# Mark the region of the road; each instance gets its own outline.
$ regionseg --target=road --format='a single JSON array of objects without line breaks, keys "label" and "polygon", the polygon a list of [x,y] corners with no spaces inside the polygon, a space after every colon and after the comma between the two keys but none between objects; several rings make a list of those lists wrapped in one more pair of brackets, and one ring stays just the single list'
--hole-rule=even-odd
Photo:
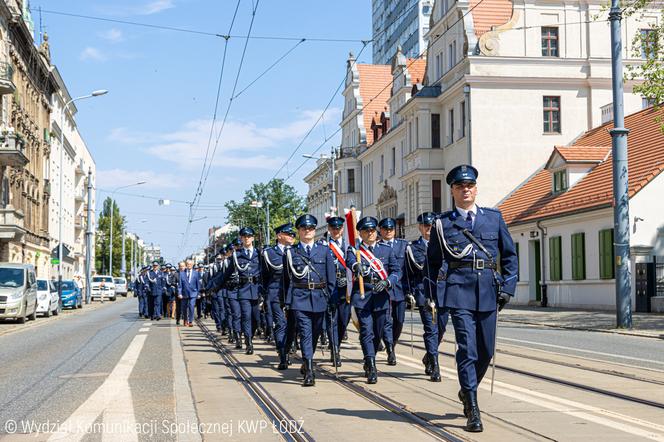
[{"label": "road", "polygon": [[379,382],[369,387],[361,376],[361,353],[354,330],[342,350],[343,364],[336,378],[326,356],[317,353],[317,382],[315,388],[301,388],[298,361],[287,372],[276,371],[277,357],[272,347],[259,341],[252,357],[228,347],[207,320],[188,328],[180,328],[170,321],[151,322],[137,318],[135,298],[121,300],[51,319],[40,319],[25,328],[0,323],[0,440],[132,441],[265,440],[327,440],[331,439],[428,440],[664,440],[664,340],[500,323],[495,390],[491,395],[488,378],[478,393],[486,432],[472,435],[461,430],[465,422],[458,402],[451,325],[441,348],[442,383],[430,383],[422,370],[421,326],[413,323],[414,340],[411,354],[409,324],[397,348],[399,364],[395,367],[386,366],[384,353],[378,356]]}]

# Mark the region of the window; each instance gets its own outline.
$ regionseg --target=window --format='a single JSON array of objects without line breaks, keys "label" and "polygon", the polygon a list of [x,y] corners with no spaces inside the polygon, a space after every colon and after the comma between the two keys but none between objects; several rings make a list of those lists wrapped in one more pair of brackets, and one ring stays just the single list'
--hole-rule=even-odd
[{"label": "window", "polygon": [[432,180],[432,211],[438,213],[442,211],[441,188],[441,180]]},{"label": "window", "polygon": [[448,143],[446,144],[452,144],[454,141],[454,132],[455,128],[454,121],[454,109],[450,109],[448,112],[448,128],[449,126]]},{"label": "window", "polygon": [[653,29],[640,29],[641,45],[641,53],[640,55],[641,59],[653,59],[656,57],[658,50],[658,33]]},{"label": "window", "polygon": [[440,114],[431,114],[431,148],[440,148],[440,119]]},{"label": "window", "polygon": [[415,120],[415,133],[414,144],[414,148],[418,148],[419,144],[419,117],[416,117]]},{"label": "window", "polygon": [[585,233],[576,233],[571,235],[572,263],[572,279],[577,280],[583,280],[586,278],[585,265]]},{"label": "window", "polygon": [[435,77],[436,79],[440,78],[441,74],[441,54],[436,54],[435,59]]},{"label": "window", "polygon": [[549,238],[549,254],[550,276],[550,281],[558,281],[562,279],[562,271],[561,248],[561,237],[559,236]]},{"label": "window", "polygon": [[560,122],[560,96],[543,96],[543,129],[544,133],[561,133]]},{"label": "window", "polygon": [[599,261],[600,279],[614,279],[614,256],[613,243],[614,233],[613,229],[607,229],[599,231]]},{"label": "window", "polygon": [[460,116],[461,122],[460,120],[461,132],[461,138],[465,137],[466,133],[466,114],[465,101],[462,101],[460,105],[460,111],[461,111]]},{"label": "window", "polygon": [[655,100],[650,98],[647,98],[643,97],[642,100],[642,109],[646,109],[647,108],[655,105]]},{"label": "window", "polygon": [[558,193],[563,192],[568,189],[567,178],[567,173],[565,169],[560,171],[554,172],[553,177],[553,192]]},{"label": "window", "polygon": [[559,57],[558,46],[559,41],[558,34],[558,27],[541,27],[541,34],[542,56],[555,57]]},{"label": "window", "polygon": [[453,42],[449,44],[448,51],[449,49],[448,57],[449,55],[448,64],[448,70],[452,69],[456,63],[456,41],[453,41]]},{"label": "window", "polygon": [[355,178],[354,169],[349,169],[347,172],[347,183],[348,193],[354,193],[355,191]]},{"label": "window", "polygon": [[396,147],[392,147],[391,152],[391,161],[390,176],[392,176],[395,174],[396,168]]}]

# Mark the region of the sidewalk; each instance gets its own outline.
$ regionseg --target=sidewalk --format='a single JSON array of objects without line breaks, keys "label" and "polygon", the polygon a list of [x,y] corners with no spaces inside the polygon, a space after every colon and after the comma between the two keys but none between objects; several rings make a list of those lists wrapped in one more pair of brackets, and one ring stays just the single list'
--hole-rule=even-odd
[{"label": "sidewalk", "polygon": [[664,339],[664,314],[650,313],[632,313],[633,323],[633,328],[629,330],[615,328],[616,324],[616,314],[612,311],[599,311],[559,308],[545,307],[547,308],[515,305],[508,305],[500,314],[500,321],[505,322],[571,329],[612,333],[654,338]]}]

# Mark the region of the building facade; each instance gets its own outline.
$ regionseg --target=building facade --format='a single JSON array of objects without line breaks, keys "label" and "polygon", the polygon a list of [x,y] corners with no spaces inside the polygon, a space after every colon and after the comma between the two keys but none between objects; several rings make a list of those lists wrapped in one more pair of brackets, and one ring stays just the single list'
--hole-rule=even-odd
[{"label": "building facade", "polygon": [[429,29],[429,20],[432,10],[434,0],[372,0],[372,35],[373,51],[372,64],[389,64],[399,46],[407,57],[418,58],[426,49],[427,41],[425,37]]},{"label": "building facade", "polygon": [[[316,217],[318,221],[316,236],[319,237],[327,231],[326,218],[333,212],[332,173],[331,161],[329,156],[322,155],[316,162],[316,168],[303,179],[308,185],[307,203],[308,213]],[[335,192],[339,184],[335,182]],[[337,155],[335,150],[332,154]]]},{"label": "building facade", "polygon": [[27,4],[20,0],[0,1],[0,69],[2,101],[0,124],[0,203],[0,261],[33,263],[39,277],[48,277],[50,266],[50,249],[48,229],[49,199],[51,192],[51,185],[48,179],[48,164],[50,153],[50,129],[51,97],[58,87],[50,68],[47,45],[36,48],[32,32],[32,21]]}]

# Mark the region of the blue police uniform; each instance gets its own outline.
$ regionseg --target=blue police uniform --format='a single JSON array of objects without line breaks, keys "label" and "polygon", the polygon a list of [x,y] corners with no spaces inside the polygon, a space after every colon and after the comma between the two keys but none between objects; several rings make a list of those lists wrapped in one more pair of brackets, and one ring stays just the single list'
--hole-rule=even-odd
[{"label": "blue police uniform", "polygon": [[181,303],[182,317],[185,324],[191,326],[194,318],[196,299],[198,298],[201,285],[200,274],[197,270],[193,269],[186,269],[180,272],[179,277],[180,283],[179,281],[178,295],[182,297]]},{"label": "blue police uniform", "polygon": [[[375,364],[375,346],[382,338],[388,318],[390,303],[389,287],[396,285],[401,277],[398,265],[391,247],[379,243],[372,246],[364,244],[369,254],[369,258],[361,255],[361,266],[357,266],[356,249],[349,247],[346,256],[346,263],[356,273],[362,271],[364,287],[364,297],[360,293],[359,278],[355,278],[352,293],[352,304],[356,311],[360,325],[360,340],[365,362],[365,372],[369,383],[374,383],[378,380]],[[372,217],[365,217],[357,223],[357,230],[374,229],[378,226],[377,220]],[[387,277],[384,279],[380,274],[379,269],[383,270]]]},{"label": "blue police uniform", "polygon": [[[323,331],[323,318],[327,311],[331,294],[334,288],[336,277],[333,260],[328,248],[315,242],[306,245],[301,242],[295,246],[287,249],[283,261],[284,268],[283,279],[286,306],[294,313],[300,335],[300,343],[304,364],[303,371],[304,377],[303,386],[311,386],[315,384],[315,379],[313,371],[313,357],[318,339]],[[311,215],[303,215],[296,220],[296,227],[316,227],[317,219]]]},{"label": "blue police uniform", "polygon": [[147,268],[143,267],[140,274],[139,274],[134,283],[135,290],[138,298],[139,308],[139,316],[142,318],[149,318],[148,299],[148,293],[146,276]]},{"label": "blue police uniform", "polygon": [[[466,217],[461,216],[461,208],[441,214],[432,228],[428,257],[430,266],[430,276],[432,280],[444,280],[444,306],[449,309],[455,331],[458,347],[456,355],[458,375],[461,388],[459,395],[464,404],[464,413],[469,417],[466,431],[483,431],[476,396],[477,388],[487,370],[494,351],[498,299],[505,303],[514,294],[518,266],[515,246],[500,212],[496,210],[474,206],[475,214],[468,213]],[[451,185],[466,182],[475,184],[478,171],[471,166],[463,165],[451,170],[447,177],[447,183]],[[480,243],[472,241],[468,232]],[[501,272],[497,271],[498,258]]]},{"label": "blue police uniform", "polygon": [[177,294],[178,290],[179,276],[173,267],[169,263],[168,267],[169,271],[166,276],[166,284],[169,303],[169,307],[168,312],[170,317],[174,317],[176,313],[173,309],[178,309],[174,306],[177,304]]},{"label": "blue police uniform", "polygon": [[222,272],[223,260],[219,255],[210,268],[207,290],[211,299],[212,305],[212,316],[215,322],[216,328],[218,332],[223,332],[225,329],[225,309],[222,288],[213,287],[213,283],[215,276]]},{"label": "blue police uniform", "polygon": [[[150,312],[150,318],[153,320],[160,320],[162,316],[162,299],[164,283],[163,273],[158,269],[152,269],[147,272],[147,276],[149,287],[149,291],[152,308]],[[153,267],[158,265],[158,263],[153,263]]]}]

